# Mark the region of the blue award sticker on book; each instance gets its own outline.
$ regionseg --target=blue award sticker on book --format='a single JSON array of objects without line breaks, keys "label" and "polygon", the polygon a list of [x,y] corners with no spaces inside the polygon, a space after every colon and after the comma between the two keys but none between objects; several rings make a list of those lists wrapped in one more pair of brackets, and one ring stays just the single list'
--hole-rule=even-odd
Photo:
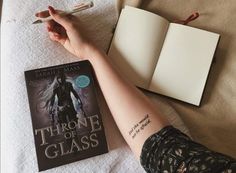
[{"label": "blue award sticker on book", "polygon": [[90,84],[90,80],[88,76],[84,75],[80,75],[76,78],[76,82],[75,80],[77,86],[81,88],[85,88],[86,87]]}]

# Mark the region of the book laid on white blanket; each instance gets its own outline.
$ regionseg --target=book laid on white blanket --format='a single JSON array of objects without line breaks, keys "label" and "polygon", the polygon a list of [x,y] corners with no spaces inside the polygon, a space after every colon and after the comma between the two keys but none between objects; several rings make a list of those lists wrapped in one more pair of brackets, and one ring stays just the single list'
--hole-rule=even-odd
[{"label": "book laid on white blanket", "polygon": [[121,73],[137,86],[144,89],[163,95],[170,97],[195,105],[199,107],[205,85],[220,35],[216,33],[211,32],[176,23],[171,23],[164,18],[150,12],[129,6],[125,6],[120,15],[114,35],[108,54],[115,66],[117,66]]},{"label": "book laid on white blanket", "polygon": [[92,67],[88,60],[56,66],[26,71],[25,76],[30,107],[36,151],[38,162],[39,171],[45,170],[51,168],[101,154],[108,152],[107,144],[103,124],[96,97],[96,90],[97,84],[94,79]]}]

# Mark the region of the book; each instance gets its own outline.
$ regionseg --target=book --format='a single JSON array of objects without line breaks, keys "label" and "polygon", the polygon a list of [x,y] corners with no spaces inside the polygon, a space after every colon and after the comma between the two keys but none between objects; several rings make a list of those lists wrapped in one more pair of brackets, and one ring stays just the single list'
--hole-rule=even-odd
[{"label": "book", "polygon": [[101,115],[96,97],[96,90],[97,84],[94,78],[93,70],[91,65],[88,60],[44,68],[26,71],[25,72],[25,76],[29,102],[32,122],[35,145],[39,171],[41,171],[62,165],[108,152],[108,149],[102,121]]},{"label": "book", "polygon": [[170,22],[166,19],[153,13],[140,9],[128,6],[126,6],[121,12],[108,54],[115,66],[117,66],[121,73],[123,75],[138,87],[163,95],[177,99],[194,105],[199,106],[214,55],[220,36],[219,34],[203,30],[180,24]]}]

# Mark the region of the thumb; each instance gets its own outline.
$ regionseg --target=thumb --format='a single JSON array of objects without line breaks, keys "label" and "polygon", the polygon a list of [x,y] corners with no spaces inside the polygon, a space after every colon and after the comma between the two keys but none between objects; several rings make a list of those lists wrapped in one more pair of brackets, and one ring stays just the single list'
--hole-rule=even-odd
[{"label": "thumb", "polygon": [[67,16],[66,18],[66,16],[59,13],[52,7],[50,6],[48,6],[50,16],[51,16],[53,20],[61,25],[66,29],[68,29],[71,23],[71,22]]}]

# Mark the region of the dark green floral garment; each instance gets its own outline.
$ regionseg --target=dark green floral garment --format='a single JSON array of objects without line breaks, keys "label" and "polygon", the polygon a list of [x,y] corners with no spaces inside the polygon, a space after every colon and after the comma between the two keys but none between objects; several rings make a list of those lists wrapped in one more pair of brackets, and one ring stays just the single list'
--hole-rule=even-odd
[{"label": "dark green floral garment", "polygon": [[147,173],[236,173],[236,160],[230,157],[210,150],[202,145],[195,142],[190,139],[190,138],[180,131],[172,126],[167,126],[158,132],[149,137],[145,142],[143,146],[140,161]]}]

